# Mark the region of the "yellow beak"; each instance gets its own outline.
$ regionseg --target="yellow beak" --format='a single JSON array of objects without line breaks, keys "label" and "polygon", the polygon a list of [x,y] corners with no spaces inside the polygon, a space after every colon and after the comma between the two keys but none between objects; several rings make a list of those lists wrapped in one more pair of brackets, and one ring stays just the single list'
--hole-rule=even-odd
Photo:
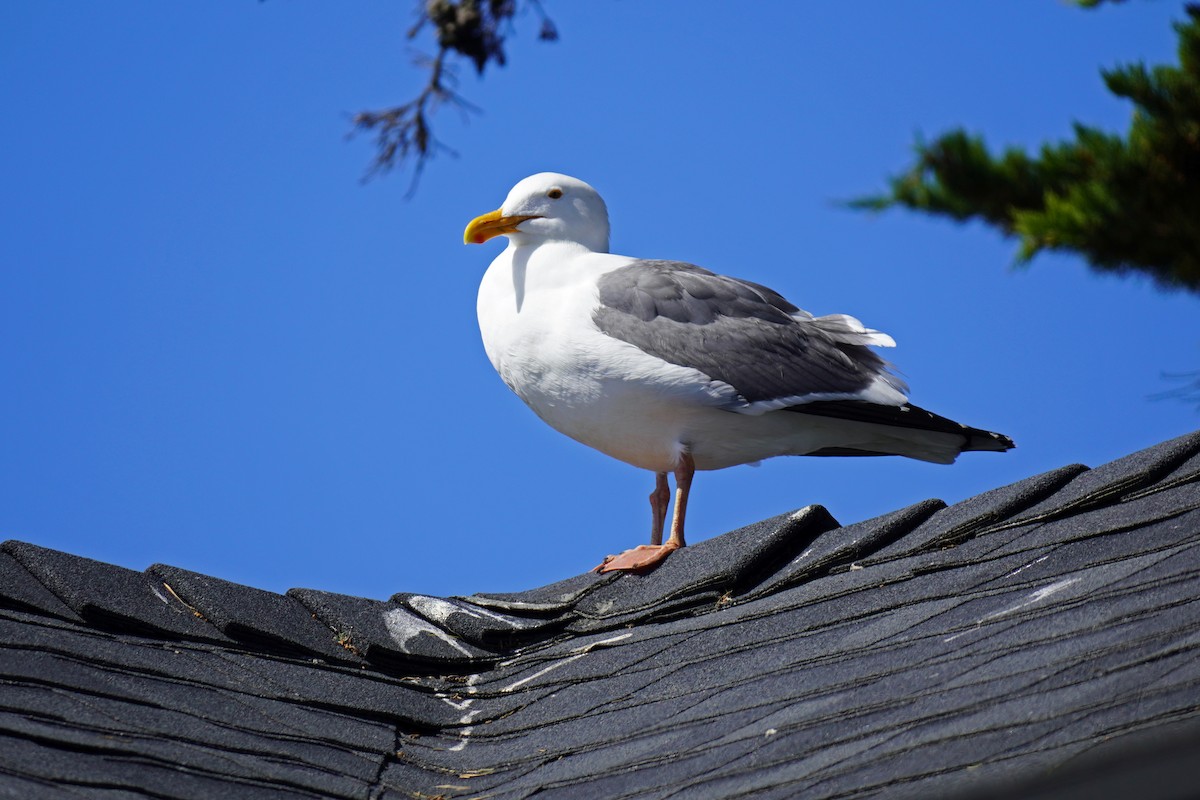
[{"label": "yellow beak", "polygon": [[536,215],[529,215],[503,216],[501,208],[497,210],[477,217],[468,224],[464,232],[464,244],[479,244],[497,236],[517,232],[517,225],[529,219],[535,218]]}]

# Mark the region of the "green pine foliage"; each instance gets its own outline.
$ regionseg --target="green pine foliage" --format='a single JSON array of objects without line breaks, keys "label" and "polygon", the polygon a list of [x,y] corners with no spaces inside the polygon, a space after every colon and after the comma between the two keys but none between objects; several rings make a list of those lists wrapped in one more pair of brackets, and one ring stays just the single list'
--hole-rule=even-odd
[{"label": "green pine foliage", "polygon": [[1041,250],[1063,250],[1081,254],[1096,270],[1123,273],[1135,271],[1150,275],[1160,286],[1200,292],[1200,3],[1186,5],[1188,20],[1174,25],[1179,35],[1179,65],[1148,68],[1140,63],[1101,72],[1110,92],[1134,102],[1135,110],[1127,136],[1114,135],[1076,123],[1073,140],[1043,145],[1036,157],[1013,147],[994,157],[981,137],[957,130],[916,145],[917,162],[907,172],[890,180],[890,193],[853,202],[853,207],[880,210],[897,205],[962,221],[977,217],[1020,241],[1018,262],[1028,262]]}]

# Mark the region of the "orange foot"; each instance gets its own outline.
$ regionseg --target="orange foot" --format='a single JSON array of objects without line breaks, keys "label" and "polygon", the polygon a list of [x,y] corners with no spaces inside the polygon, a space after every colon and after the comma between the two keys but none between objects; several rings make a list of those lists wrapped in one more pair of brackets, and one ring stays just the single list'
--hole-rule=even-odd
[{"label": "orange foot", "polygon": [[593,570],[599,573],[603,573],[615,571],[648,572],[655,568],[680,546],[669,541],[662,545],[642,545],[625,551],[618,555],[610,555]]}]

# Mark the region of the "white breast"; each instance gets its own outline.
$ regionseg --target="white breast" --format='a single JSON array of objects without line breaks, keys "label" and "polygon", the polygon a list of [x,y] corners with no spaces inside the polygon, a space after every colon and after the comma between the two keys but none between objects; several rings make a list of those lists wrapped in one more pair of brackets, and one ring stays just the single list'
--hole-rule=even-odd
[{"label": "white breast", "polygon": [[602,274],[630,262],[624,257],[596,253],[550,242],[528,252],[510,246],[492,264],[481,283],[478,300],[479,323],[487,355],[507,385],[525,401],[537,415],[560,432],[623,461],[658,472],[673,469],[700,412],[730,416],[714,407],[726,403],[732,390],[693,369],[669,365],[635,347],[599,332],[592,320],[599,303],[595,280]]}]

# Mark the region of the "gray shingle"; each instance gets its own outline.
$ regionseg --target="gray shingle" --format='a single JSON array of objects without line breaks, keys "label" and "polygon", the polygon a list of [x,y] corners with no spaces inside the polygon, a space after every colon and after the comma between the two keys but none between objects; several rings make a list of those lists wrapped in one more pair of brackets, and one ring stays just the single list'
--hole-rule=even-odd
[{"label": "gray shingle", "polygon": [[[927,501],[842,528],[818,506],[761,522],[683,550],[650,575],[584,575],[528,592],[444,598],[399,593],[389,603],[305,589],[280,596],[161,564],[143,574],[20,543],[6,543],[0,555],[0,795],[87,798],[231,796],[275,797],[709,798],[1004,796],[1115,796],[1133,774],[1142,800],[1175,797],[1152,778],[1179,775],[1200,736],[1200,435],[1188,435],[1095,469],[1066,467],[956,504]],[[1099,784],[1069,766],[1099,747],[1119,769]]]},{"label": "gray shingle", "polygon": [[1200,431],[1162,443],[1081,473],[1052,496],[1017,514],[1009,524],[1020,524],[1026,521],[1059,516],[1102,505],[1123,495],[1133,493],[1168,475],[1176,468],[1200,451]]},{"label": "gray shingle", "polygon": [[11,541],[3,543],[2,548],[77,614],[92,622],[125,630],[150,632],[219,641],[227,638],[201,619],[159,582],[135,571],[25,543]]},{"label": "gray shingle", "polygon": [[548,619],[535,616],[514,616],[458,598],[440,598],[408,593],[393,595],[391,602],[399,604],[455,637],[484,648],[510,650],[534,640],[547,638],[566,622],[561,617]]},{"label": "gray shingle", "polygon": [[300,652],[343,661],[358,662],[362,660],[345,647],[338,645],[330,628],[316,620],[311,612],[297,601],[289,597],[241,585],[164,564],[155,564],[147,571],[162,580],[166,586],[226,635],[242,642],[257,643],[267,648],[294,648]]},{"label": "gray shingle", "polygon": [[308,589],[291,589],[287,595],[299,601],[338,635],[337,641],[349,650],[377,662],[389,662],[403,669],[407,666],[416,671],[438,665],[445,667],[487,658],[493,654],[466,641],[397,604]]}]

